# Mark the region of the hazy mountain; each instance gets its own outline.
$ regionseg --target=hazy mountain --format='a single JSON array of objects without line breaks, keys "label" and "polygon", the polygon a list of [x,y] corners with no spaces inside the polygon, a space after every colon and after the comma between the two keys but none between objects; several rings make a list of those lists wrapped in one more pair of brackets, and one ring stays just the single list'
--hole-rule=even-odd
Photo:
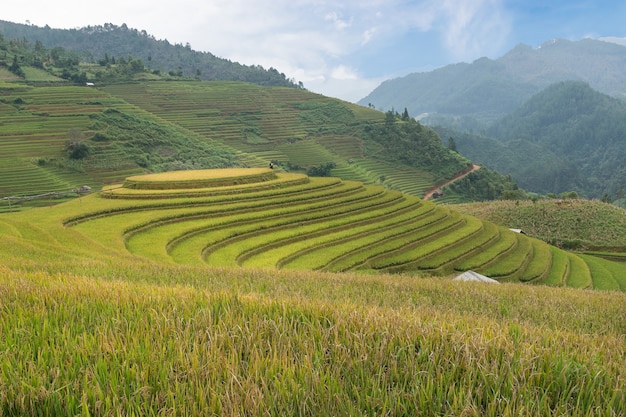
[{"label": "hazy mountain", "polygon": [[491,122],[516,109],[534,94],[551,84],[560,81],[575,80],[588,82],[592,88],[611,96],[626,97],[626,77],[623,72],[626,67],[626,46],[613,43],[587,39],[574,42],[560,39],[547,42],[537,48],[524,45],[519,45],[497,60],[482,58],[470,64],[464,63],[451,65],[429,72],[412,74],[384,82],[358,103],[384,109],[407,109],[413,117],[427,112],[454,117],[472,116],[484,122]]},{"label": "hazy mountain", "polygon": [[586,196],[600,198],[606,193],[615,197],[626,183],[626,103],[592,89],[587,83],[570,81],[555,83],[534,96],[517,110],[499,120],[483,135],[456,132],[445,128],[435,128],[444,140],[452,136],[459,151],[468,158],[505,174],[510,174],[526,189],[542,193],[557,193],[574,190]]},{"label": "hazy mountain", "polygon": [[147,67],[153,70],[182,72],[182,75],[208,80],[243,81],[263,85],[297,87],[296,82],[287,78],[284,74],[272,68],[266,69],[260,66],[248,66],[217,57],[210,53],[194,51],[190,45],[172,44],[165,40],[158,40],[144,31],[129,28],[125,25],[117,26],[109,23],[102,26],[91,26],[79,29],[53,29],[48,26],[42,27],[13,23],[0,20],[0,32],[6,39],[24,39],[33,44],[39,42],[46,48],[60,47],[80,53],[82,60],[96,62],[106,57],[131,57],[141,59]]}]

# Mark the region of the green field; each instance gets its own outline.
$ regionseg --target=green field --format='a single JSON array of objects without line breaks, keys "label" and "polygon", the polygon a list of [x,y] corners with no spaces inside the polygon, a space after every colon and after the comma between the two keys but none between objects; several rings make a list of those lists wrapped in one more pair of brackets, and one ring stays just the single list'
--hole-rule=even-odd
[{"label": "green field", "polygon": [[[480,217],[418,198],[435,182],[430,173],[376,159],[377,151],[353,133],[359,123],[381,123],[382,113],[295,89],[267,88],[239,83],[147,82],[92,88],[63,85],[34,70],[27,77],[53,85],[34,87],[19,83],[10,72],[0,69],[0,415],[279,415],[622,416],[626,407],[626,264],[547,245],[542,233],[517,234],[501,219]],[[574,224],[590,231],[588,241],[622,243],[616,219],[585,210],[553,225]],[[270,160],[305,167],[334,161],[333,177],[311,178],[302,173],[266,169]],[[501,285],[455,282],[451,277],[470,269],[495,278]],[[67,141],[86,142],[90,152],[83,160],[68,159]],[[603,242],[592,249],[606,258],[622,259]],[[48,199],[20,203],[19,198],[52,192]],[[78,186],[91,185],[96,192],[83,195],[70,192]],[[172,175],[147,176],[143,174],[182,168]],[[609,223],[587,226],[586,215]],[[569,235],[561,234],[555,243],[572,243]],[[25,204],[44,207],[21,211]]]},{"label": "green field", "polygon": [[[488,222],[383,187],[335,178],[315,178],[278,172],[275,179],[264,179],[264,170],[250,170],[259,182],[226,185],[208,181],[211,171],[180,173],[168,176],[140,177],[136,181],[159,184],[159,189],[109,187],[105,193],[88,195],[56,206],[0,215],[0,415],[317,415],[620,416],[626,406],[626,320],[625,265],[585,255],[576,255]],[[464,265],[492,274],[504,284],[461,283],[447,279]],[[181,197],[181,178],[199,194]],[[231,177],[233,170],[218,170],[215,179]],[[401,269],[404,274],[384,274]]]},{"label": "green field", "polygon": [[64,233],[76,233],[101,245],[160,263],[312,270],[398,272],[444,276],[471,269],[504,282],[542,283],[547,280],[553,285],[558,274],[558,285],[586,288],[615,289],[626,287],[626,265],[596,258],[584,258],[572,253],[567,253],[568,267],[561,271],[562,249],[553,248],[541,241],[408,195],[379,186],[332,178],[308,178],[302,174],[275,172],[267,168],[182,171],[129,178],[124,184],[105,189],[103,193],[89,195],[55,209],[64,214],[52,221],[65,225]]}]

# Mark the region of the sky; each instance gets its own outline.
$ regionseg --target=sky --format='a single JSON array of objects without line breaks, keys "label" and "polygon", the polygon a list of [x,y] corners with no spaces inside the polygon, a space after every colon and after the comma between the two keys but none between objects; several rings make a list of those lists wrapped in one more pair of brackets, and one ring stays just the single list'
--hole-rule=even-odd
[{"label": "sky", "polygon": [[0,20],[66,29],[110,23],[146,31],[157,39],[182,44],[189,43],[194,50],[203,51],[244,64],[275,68],[311,91],[354,102],[363,98],[383,81],[416,72],[426,72],[452,63],[471,62],[482,57],[496,59],[520,43],[535,47],[556,37],[571,40],[609,37],[626,38],[626,1],[604,0],[354,0],[181,0],[173,1],[151,0],[111,0],[89,3],[79,0],[30,0],[26,2],[11,1],[1,6]]}]

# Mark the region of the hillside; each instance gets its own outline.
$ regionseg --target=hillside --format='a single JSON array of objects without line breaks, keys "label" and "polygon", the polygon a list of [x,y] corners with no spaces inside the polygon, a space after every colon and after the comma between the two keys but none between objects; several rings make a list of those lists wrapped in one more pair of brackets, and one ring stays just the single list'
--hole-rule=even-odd
[{"label": "hillside", "polygon": [[621,198],[626,177],[626,173],[622,167],[626,156],[626,103],[595,91],[587,83],[570,81],[554,84],[532,97],[517,110],[495,122],[483,135],[457,132],[453,130],[439,127],[435,128],[443,138],[453,137],[458,150],[464,155],[499,172],[511,175],[524,189],[543,194],[573,191],[590,198],[602,198],[606,195],[613,199]]},{"label": "hillside", "polygon": [[516,201],[500,201],[462,204],[454,205],[454,209],[467,214],[511,228],[518,228],[523,230],[529,235],[562,247],[578,249],[616,249],[625,253],[626,243],[626,210],[603,202],[580,199],[566,199],[560,200]]},{"label": "hillside", "polygon": [[[14,210],[19,202],[33,204],[31,195],[44,194],[50,198],[68,198],[70,191],[86,185],[98,188],[103,184],[117,181],[132,173],[234,166],[267,166],[270,162],[285,170],[307,172],[313,175],[334,175],[342,178],[382,184],[389,188],[420,196],[437,184],[444,183],[472,165],[470,161],[442,145],[436,134],[407,116],[391,112],[385,113],[311,93],[299,88],[270,87],[238,82],[202,82],[174,70],[166,74],[148,69],[141,58],[106,55],[96,63],[82,61],[78,55],[61,47],[46,48],[40,40],[31,45],[26,39],[0,38],[0,85],[3,107],[0,115],[6,122],[4,133],[6,177],[0,188],[0,199],[14,198],[8,205]],[[473,201],[476,197],[466,191],[448,192],[441,202]],[[44,152],[39,145],[45,142],[32,139],[45,137],[52,139]],[[502,182],[495,188],[506,190],[511,184]],[[107,28],[115,33],[120,28]]]},{"label": "hillside", "polygon": [[[8,213],[0,221],[9,236],[26,236],[28,227],[35,217],[42,216],[37,222],[43,233],[33,241],[17,239],[10,250],[18,253],[41,238],[43,246],[58,245],[57,252],[69,255],[75,252],[72,242],[92,241],[88,247],[106,247],[107,251],[168,264],[303,270],[383,272],[404,272],[413,274],[448,275],[471,269],[504,282],[539,283],[556,286],[626,290],[624,265],[607,263],[600,266],[534,239],[423,200],[378,186],[334,178],[308,177],[304,174],[286,173],[265,168],[229,168],[216,170],[194,170],[129,177],[122,185],[105,187],[103,191],[40,212]],[[52,236],[64,243],[45,242]]]},{"label": "hillside", "polygon": [[[85,185],[98,189],[104,184],[119,182],[128,175],[177,169],[215,168],[233,166],[268,166],[271,160],[284,170],[301,171],[333,163],[332,176],[381,184],[419,196],[436,183],[465,169],[469,161],[444,147],[436,134],[414,122],[401,120],[393,115],[385,125],[385,115],[379,112],[293,88],[263,87],[247,83],[228,83],[192,81],[142,81],[98,87],[58,85],[40,86],[14,82],[0,83],[0,143],[3,175],[0,179],[0,197],[21,196],[68,190]],[[404,148],[422,149],[413,160],[407,160]],[[397,142],[385,142],[385,134],[394,133]]]},{"label": "hillside", "polygon": [[208,80],[240,81],[266,85],[294,87],[301,87],[293,80],[287,79],[285,75],[272,68],[266,69],[259,66],[248,66],[217,57],[210,53],[194,51],[189,45],[171,44],[166,40],[159,40],[145,31],[111,24],[75,29],[59,29],[14,23],[0,20],[0,34],[9,39],[25,40],[32,45],[38,44],[47,49],[60,48],[74,52],[81,61],[106,64],[115,63],[115,59],[126,59],[130,56],[141,60],[150,70],[165,73],[173,72],[185,76]]},{"label": "hillside", "polygon": [[[193,80],[146,71],[137,57],[104,65],[79,61],[62,50],[41,68],[28,64],[48,50],[12,42],[0,44],[0,114],[0,415],[247,415],[332,415],[595,416],[620,415],[626,407],[626,264],[567,251],[498,225],[419,198],[427,190],[471,166],[470,161],[447,148],[430,128],[391,112],[384,113],[296,89],[237,82]],[[500,181],[513,188],[517,185],[482,168],[466,177],[468,190],[479,188],[498,197]],[[500,284],[457,282],[450,278],[470,268],[496,278]],[[53,191],[42,207],[23,211],[19,202],[43,191]]]},{"label": "hillside", "polygon": [[80,251],[70,256],[55,256],[53,251],[29,255],[13,266],[4,266],[7,256],[0,257],[0,323],[0,346],[3,370],[0,374],[0,408],[4,415],[166,415],[172,410],[185,415],[420,415],[580,416],[618,415],[626,407],[624,343],[626,298],[623,293],[512,285],[490,285],[383,275],[363,275],[170,266],[112,255],[100,246],[90,254]]},{"label": "hillside", "polygon": [[[136,176],[115,187],[56,206],[0,215],[0,324],[0,348],[4,352],[0,380],[0,410],[6,414],[156,414],[172,409],[191,414],[314,414],[321,415],[406,413],[457,414],[476,409],[475,414],[549,416],[556,412],[588,416],[599,410],[617,413],[624,408],[624,357],[625,265],[570,253],[487,222],[382,187],[270,170],[229,168]],[[498,276],[503,286],[418,277],[434,273],[445,274],[462,265]],[[554,286],[509,284],[521,280]],[[385,275],[383,271],[410,271],[407,275]],[[581,290],[592,286],[614,291]]]},{"label": "hillside", "polygon": [[481,58],[470,64],[466,63],[451,65],[425,73],[414,73],[407,76],[386,81],[359,102],[363,105],[372,104],[379,109],[406,108],[413,117],[426,113],[455,118],[470,116],[483,122],[491,122],[516,109],[534,94],[556,82],[570,80],[588,81],[592,88],[609,95],[625,98],[626,92],[626,79],[623,75],[623,69],[626,64],[626,46],[588,39],[574,42],[560,39],[548,42],[535,49],[525,45],[520,45],[496,60]]}]

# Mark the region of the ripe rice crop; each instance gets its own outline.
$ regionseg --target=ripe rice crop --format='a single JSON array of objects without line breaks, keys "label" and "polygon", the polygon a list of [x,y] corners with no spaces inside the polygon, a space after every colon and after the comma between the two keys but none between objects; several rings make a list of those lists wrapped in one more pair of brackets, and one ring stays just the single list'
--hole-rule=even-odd
[{"label": "ripe rice crop", "polygon": [[[185,415],[357,415],[404,414],[412,415],[587,416],[619,415],[625,408],[626,363],[623,318],[626,302],[623,294],[591,292],[581,297],[579,291],[509,285],[497,286],[397,277],[371,277],[304,273],[140,267],[125,262],[99,272],[82,269],[103,278],[93,278],[76,272],[14,271],[0,266],[0,324],[0,410],[7,415],[61,414],[66,415],[166,415],[172,410]],[[123,271],[124,280],[113,279]]]},{"label": "ripe rice crop", "polygon": [[552,253],[549,246],[542,241],[534,239],[532,242],[532,246],[533,256],[528,265],[528,267],[521,276],[520,281],[526,282],[541,278],[550,271],[552,260]]},{"label": "ripe rice crop", "polygon": [[552,285],[559,286],[563,285],[565,279],[569,273],[570,265],[569,260],[568,253],[555,247],[551,247],[552,257],[552,263],[550,271],[546,278],[542,283],[546,285]]},{"label": "ripe rice crop", "polygon": [[[144,199],[110,199],[94,194],[54,207],[4,215],[0,220],[0,414],[155,415],[176,412],[185,415],[369,415],[390,414],[412,415],[593,416],[618,415],[626,406],[626,339],[626,296],[622,291],[623,265],[593,257],[577,255],[443,207],[379,187],[312,177],[308,183],[289,183],[280,188],[244,187],[240,193],[223,192],[205,196]],[[435,268],[440,275],[459,266],[477,251],[491,254],[482,271],[501,272],[502,282],[523,279],[562,287],[513,284],[493,285],[454,282],[445,276],[426,277],[423,268]],[[298,269],[326,268],[365,270],[368,274],[335,274]],[[408,275],[372,273],[374,266],[407,270]],[[497,245],[504,236],[512,236],[516,244]]]},{"label": "ripe rice crop", "polygon": [[200,170],[188,170],[135,176],[127,178],[123,184],[124,188],[132,189],[151,190],[185,189],[194,188],[217,187],[263,182],[276,179],[276,174],[269,168],[228,168],[224,169]]},{"label": "ripe rice crop", "polygon": [[574,255],[568,252],[568,256],[570,261],[570,272],[566,280],[566,285],[576,288],[588,288],[592,287],[592,281],[591,272],[588,265],[585,262],[583,258]]}]

